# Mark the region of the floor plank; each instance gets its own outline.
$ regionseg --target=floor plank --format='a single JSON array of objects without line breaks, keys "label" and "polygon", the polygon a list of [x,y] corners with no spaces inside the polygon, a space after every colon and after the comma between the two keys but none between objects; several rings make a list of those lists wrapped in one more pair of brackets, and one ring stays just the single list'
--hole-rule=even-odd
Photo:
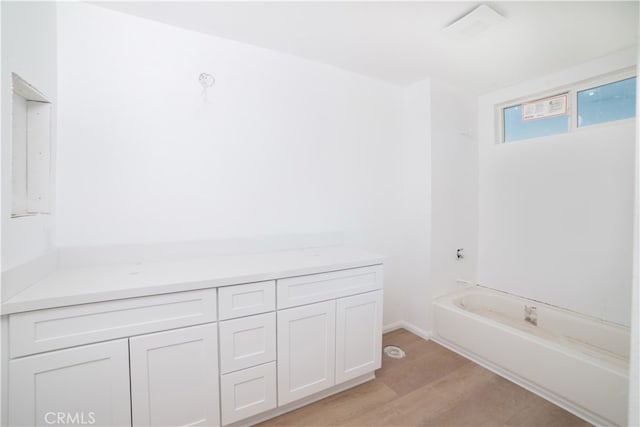
[{"label": "floor plank", "polygon": [[591,425],[581,419],[491,372],[431,341],[426,341],[403,329],[384,334],[383,345],[399,345],[408,355],[402,359],[392,359],[383,355],[382,368],[376,372],[377,379],[262,423],[262,427],[281,426],[348,426],[352,427],[375,426],[472,426],[539,427],[543,426],[578,427]]}]

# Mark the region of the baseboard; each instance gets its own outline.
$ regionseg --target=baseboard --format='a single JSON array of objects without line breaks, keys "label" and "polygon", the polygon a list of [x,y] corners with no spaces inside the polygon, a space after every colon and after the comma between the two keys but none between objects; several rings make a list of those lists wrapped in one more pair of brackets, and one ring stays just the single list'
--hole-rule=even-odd
[{"label": "baseboard", "polygon": [[383,326],[383,333],[386,333],[394,331],[400,329],[404,328],[404,321],[399,321],[384,325]]},{"label": "baseboard", "polygon": [[425,340],[430,340],[432,336],[432,332],[431,331],[427,331],[412,324],[412,323],[404,321],[404,328],[410,332],[424,339]]},{"label": "baseboard", "polygon": [[405,329],[410,332],[426,340],[430,340],[432,336],[432,331],[427,331],[412,324],[412,323],[403,320],[388,324],[383,326],[383,333],[387,333],[399,329]]}]

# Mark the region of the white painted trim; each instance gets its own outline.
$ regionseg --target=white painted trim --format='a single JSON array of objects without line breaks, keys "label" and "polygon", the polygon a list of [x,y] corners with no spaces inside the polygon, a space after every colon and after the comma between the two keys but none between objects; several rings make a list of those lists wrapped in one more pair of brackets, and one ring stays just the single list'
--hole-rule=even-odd
[{"label": "white painted trim", "polygon": [[411,323],[404,320],[393,322],[383,326],[383,333],[387,333],[399,329],[405,329],[410,332],[426,340],[430,340],[433,334],[431,331],[427,331],[414,325]]},{"label": "white painted trim", "polygon": [[400,329],[404,328],[404,321],[398,321],[385,325],[383,325],[383,334],[386,333],[394,331]]},{"label": "white painted trim", "polygon": [[424,339],[425,340],[429,340],[433,337],[431,336],[433,335],[431,331],[427,331],[416,326],[409,322],[403,322],[405,323],[404,328],[410,332]]},{"label": "white painted trim", "polygon": [[0,426],[8,426],[8,416],[9,386],[8,386],[9,359],[8,354],[9,344],[9,321],[8,316],[0,316],[0,377],[3,381],[0,381]]},{"label": "white painted trim", "polygon": [[594,425],[599,426],[611,425],[611,422],[604,419],[550,392],[505,369],[458,346],[443,338],[433,334],[431,338],[435,342],[452,351],[491,371],[496,374],[518,385],[552,403],[560,407]]}]

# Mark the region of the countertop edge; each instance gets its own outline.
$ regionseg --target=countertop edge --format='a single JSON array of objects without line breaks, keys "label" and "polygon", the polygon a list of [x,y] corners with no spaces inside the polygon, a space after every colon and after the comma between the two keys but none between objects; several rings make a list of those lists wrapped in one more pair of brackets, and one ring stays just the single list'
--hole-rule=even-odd
[{"label": "countertop edge", "polygon": [[217,278],[209,280],[202,280],[187,282],[178,282],[144,286],[128,289],[112,290],[94,293],[90,292],[72,295],[64,295],[12,302],[12,298],[2,304],[0,310],[2,316],[37,310],[47,309],[117,300],[188,291],[258,282],[320,273],[355,268],[384,264],[385,256],[374,254],[369,255],[373,255],[363,260],[330,263],[325,265],[310,266],[280,270],[276,272],[258,273]]}]

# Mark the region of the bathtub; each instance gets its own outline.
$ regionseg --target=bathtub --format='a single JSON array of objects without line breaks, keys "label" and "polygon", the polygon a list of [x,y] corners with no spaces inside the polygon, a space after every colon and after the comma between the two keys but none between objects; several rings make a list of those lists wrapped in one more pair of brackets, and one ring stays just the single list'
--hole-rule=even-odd
[{"label": "bathtub", "polygon": [[464,291],[440,297],[433,302],[435,321],[433,339],[443,345],[541,396],[596,425],[626,425],[627,408],[629,351],[629,328],[535,301],[477,286]]}]

